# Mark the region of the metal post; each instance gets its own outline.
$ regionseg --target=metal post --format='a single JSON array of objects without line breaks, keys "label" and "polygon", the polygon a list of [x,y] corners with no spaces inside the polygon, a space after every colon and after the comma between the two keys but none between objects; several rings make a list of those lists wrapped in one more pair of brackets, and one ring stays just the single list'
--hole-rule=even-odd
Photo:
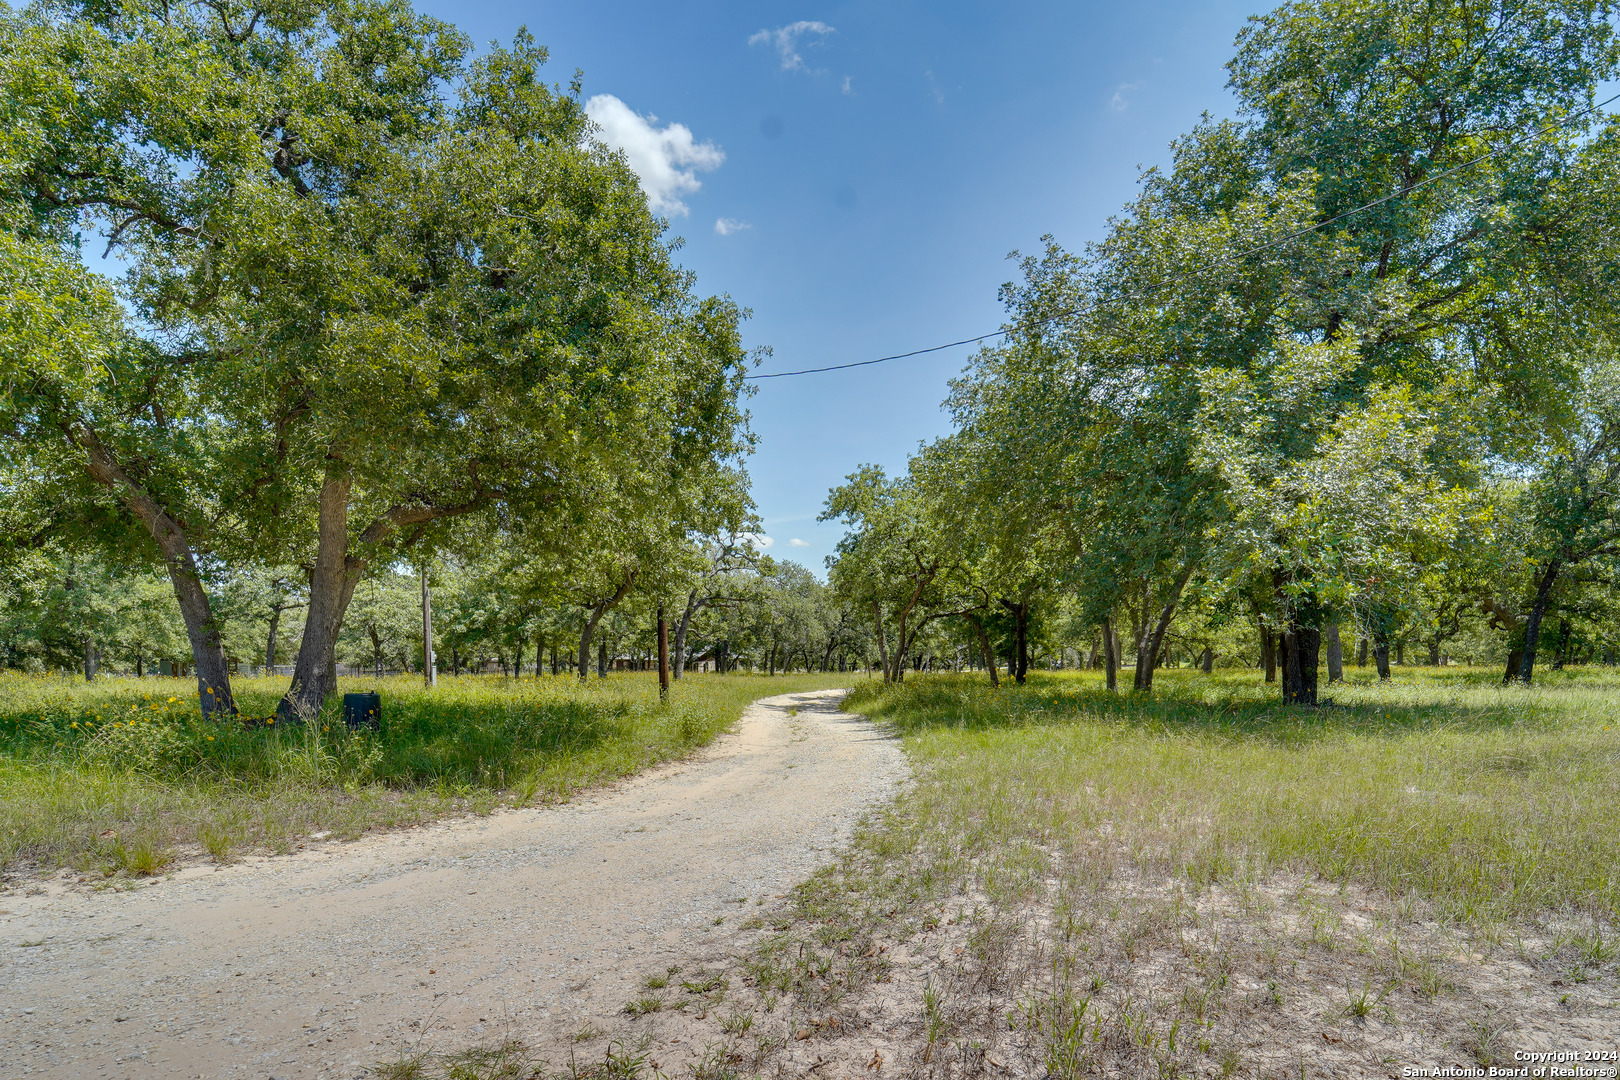
[{"label": "metal post", "polygon": [[422,622],[424,638],[424,687],[431,688],[436,687],[436,673],[432,637],[432,621],[431,604],[428,577],[428,563],[424,560],[421,569],[421,590]]},{"label": "metal post", "polygon": [[668,639],[668,627],[664,606],[660,604],[658,610],[657,626],[658,646],[658,662],[660,693],[661,700],[667,700],[670,682]]}]

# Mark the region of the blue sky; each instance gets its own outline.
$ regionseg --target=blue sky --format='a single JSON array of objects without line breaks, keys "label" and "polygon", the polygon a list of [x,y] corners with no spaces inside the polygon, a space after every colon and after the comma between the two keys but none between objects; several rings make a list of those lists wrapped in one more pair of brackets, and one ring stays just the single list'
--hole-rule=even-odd
[{"label": "blue sky", "polygon": [[[444,2],[418,2],[419,8],[458,24],[478,42],[507,41],[522,24],[550,49],[552,79],[566,84],[575,68],[584,70],[584,93],[609,140],[624,145],[652,201],[686,242],[680,254],[704,293],[727,293],[753,312],[746,340],[773,349],[761,372],[860,360],[981,334],[1000,326],[996,288],[1015,274],[1007,253],[1037,250],[1045,232],[1072,248],[1096,237],[1135,190],[1139,167],[1165,162],[1168,143],[1204,113],[1230,114],[1223,64],[1254,3],[863,3]],[[860,369],[762,382],[749,405],[761,446],[748,465],[772,554],[803,562],[820,575],[842,528],[815,522],[828,489],[864,461],[899,470],[917,446],[949,429],[939,405],[970,352],[959,349]]]}]

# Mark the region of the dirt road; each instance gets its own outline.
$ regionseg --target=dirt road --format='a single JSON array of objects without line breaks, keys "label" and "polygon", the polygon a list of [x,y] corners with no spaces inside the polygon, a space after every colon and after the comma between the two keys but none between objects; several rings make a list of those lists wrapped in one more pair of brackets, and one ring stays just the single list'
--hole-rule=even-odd
[{"label": "dirt road", "polygon": [[131,893],[51,890],[0,900],[0,1012],[0,1077],[350,1077],[420,1041],[452,1046],[563,1025],[621,1008],[647,973],[729,944],[755,909],[809,874],[866,809],[890,795],[908,771],[899,745],[836,709],[840,691],[769,698],[750,707],[737,729],[694,760],[661,768],[567,805],[458,821],[221,868],[193,867]]}]

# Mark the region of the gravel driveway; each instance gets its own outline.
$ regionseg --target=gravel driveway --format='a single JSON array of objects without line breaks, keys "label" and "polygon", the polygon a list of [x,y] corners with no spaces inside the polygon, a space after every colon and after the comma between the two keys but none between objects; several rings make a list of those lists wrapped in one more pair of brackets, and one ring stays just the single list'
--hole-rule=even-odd
[{"label": "gravel driveway", "polygon": [[749,707],[736,730],[699,755],[560,806],[448,822],[226,867],[195,866],[140,889],[118,894],[53,887],[41,895],[0,899],[0,1077],[351,1077],[417,1043],[454,1046],[573,1024],[623,1006],[646,974],[726,946],[751,912],[812,872],[867,808],[889,797],[908,772],[902,750],[862,720],[837,712],[840,690],[768,698]]}]

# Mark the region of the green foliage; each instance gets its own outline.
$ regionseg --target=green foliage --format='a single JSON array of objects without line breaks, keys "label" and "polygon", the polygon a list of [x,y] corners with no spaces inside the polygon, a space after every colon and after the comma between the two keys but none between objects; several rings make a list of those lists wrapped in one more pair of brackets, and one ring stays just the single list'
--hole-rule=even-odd
[{"label": "green foliage", "polygon": [[[1006,330],[951,386],[954,433],[917,454],[906,482],[863,469],[830,496],[827,512],[851,526],[832,574],[849,598],[934,588],[949,565],[982,595],[969,619],[1052,592],[1073,601],[1083,623],[1131,630],[1121,651],[1136,653],[1136,688],[1147,689],[1168,641],[1246,615],[1280,649],[1285,700],[1314,702],[1319,635],[1341,625],[1384,643],[1420,634],[1438,651],[1476,605],[1521,643],[1527,682],[1548,603],[1574,615],[1584,600],[1558,578],[1579,563],[1583,580],[1613,580],[1612,505],[1604,401],[1616,336],[1613,270],[1620,215],[1613,192],[1614,118],[1591,111],[1597,86],[1620,70],[1612,4],[1566,3],[1397,6],[1297,0],[1251,21],[1229,66],[1239,117],[1202,123],[1173,145],[1170,166],[1145,172],[1140,192],[1100,240],[1073,254],[1048,238],[1039,256],[1020,259],[1021,280],[1002,286]],[[1195,619],[1177,618],[1183,600],[1196,605]]]},{"label": "green foliage", "polygon": [[872,626],[887,680],[901,681],[916,641],[932,622],[967,611],[988,612],[990,596],[979,578],[971,549],[952,534],[938,499],[944,493],[932,485],[916,460],[908,476],[889,478],[880,466],[867,465],[846,477],[846,483],[830,492],[819,520],[842,520],[848,529],[828,567],[833,595],[856,611],[852,617]]},{"label": "green foliage", "polygon": [[[0,333],[0,423],[7,432],[7,485],[38,509],[38,535],[60,534],[128,561],[164,561],[173,578],[200,682],[231,712],[226,648],[208,588],[258,567],[313,566],[290,712],[319,707],[347,605],[359,576],[391,565],[405,549],[469,545],[496,521],[516,533],[548,590],[565,592],[579,575],[641,573],[650,589],[689,538],[741,527],[749,508],[740,460],[752,445],[742,408],[741,310],[724,297],[699,298],[623,159],[592,140],[576,88],[548,87],[539,75],[548,54],[525,33],[474,58],[463,34],[398,2],[302,0],[265,13],[184,2],[165,9],[32,7],[0,14],[0,74],[10,135],[0,146],[0,280],[15,288]],[[100,234],[130,269],[113,284],[78,263],[79,238]],[[382,634],[372,609],[361,626],[379,660]]]},{"label": "green foliage", "polygon": [[183,656],[189,651],[169,583],[150,571],[122,569],[90,554],[73,555],[53,545],[21,553],[0,568],[0,642],[6,668],[84,668],[87,674],[104,667],[144,665],[156,658]]}]

